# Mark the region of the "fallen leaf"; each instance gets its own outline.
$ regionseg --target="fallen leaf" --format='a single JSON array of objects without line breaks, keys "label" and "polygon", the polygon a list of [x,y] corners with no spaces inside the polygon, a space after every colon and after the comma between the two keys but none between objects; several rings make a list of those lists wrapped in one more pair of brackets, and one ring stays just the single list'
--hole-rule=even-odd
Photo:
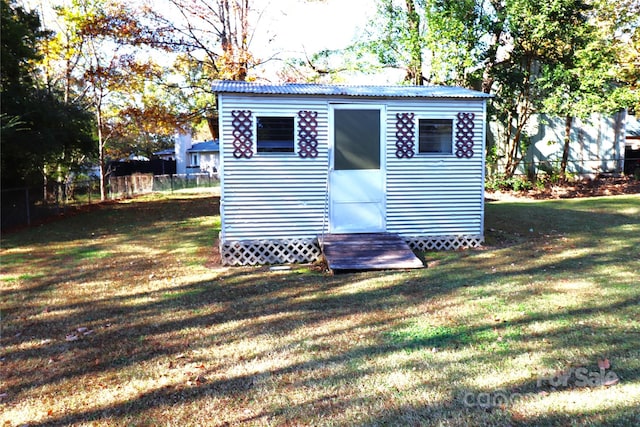
[{"label": "fallen leaf", "polygon": [[604,382],[604,386],[611,386],[615,385],[619,383],[619,378],[616,376],[614,376],[614,377]]}]

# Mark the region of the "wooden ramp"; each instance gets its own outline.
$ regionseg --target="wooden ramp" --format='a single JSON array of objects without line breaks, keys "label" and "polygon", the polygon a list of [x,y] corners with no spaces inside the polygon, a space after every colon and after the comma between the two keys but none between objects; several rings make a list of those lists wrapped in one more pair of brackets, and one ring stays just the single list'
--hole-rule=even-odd
[{"label": "wooden ramp", "polygon": [[[361,234],[328,234],[324,236],[323,253],[330,270],[374,270],[397,269],[407,269],[424,268],[423,264],[415,255],[404,240],[398,234],[380,233],[365,233]],[[318,237],[319,241],[322,241],[322,237]]]}]

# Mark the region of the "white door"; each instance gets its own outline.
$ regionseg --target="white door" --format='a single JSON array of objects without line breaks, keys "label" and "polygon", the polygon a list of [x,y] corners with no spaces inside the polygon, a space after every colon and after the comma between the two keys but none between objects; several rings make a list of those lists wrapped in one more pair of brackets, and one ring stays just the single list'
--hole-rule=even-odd
[{"label": "white door", "polygon": [[342,104],[332,106],[332,135],[331,166],[329,178],[329,229],[331,233],[350,233],[383,232],[386,228],[384,157],[383,131],[382,124],[383,107],[351,104]]}]

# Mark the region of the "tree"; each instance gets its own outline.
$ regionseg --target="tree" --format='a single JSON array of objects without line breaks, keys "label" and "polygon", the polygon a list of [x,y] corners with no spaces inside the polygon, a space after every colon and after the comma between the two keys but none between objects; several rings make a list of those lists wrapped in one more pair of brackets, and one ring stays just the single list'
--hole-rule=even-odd
[{"label": "tree", "polygon": [[[637,85],[637,53],[628,42],[623,43],[615,34],[625,32],[628,41],[636,31],[639,4],[634,0],[623,0],[614,4],[601,0],[552,0],[542,3],[532,0],[427,0],[421,1],[379,0],[378,18],[371,26],[370,36],[360,45],[375,53],[382,65],[415,69],[418,45],[424,59],[422,64],[423,80],[432,83],[460,85],[496,95],[490,104],[490,114],[502,124],[496,147],[501,147],[495,155],[504,158],[505,175],[511,176],[517,169],[529,146],[529,139],[526,130],[532,114],[545,111],[563,114],[577,108],[585,112],[606,108],[610,110],[626,105],[633,96],[622,84]],[[607,68],[614,69],[616,51],[619,64],[628,63],[615,78]],[[552,110],[551,105],[567,97],[574,99],[558,110]],[[405,81],[415,83],[410,71]],[[616,43],[627,48],[622,51]]]},{"label": "tree", "polygon": [[2,0],[0,4],[3,36],[1,40],[2,49],[1,56],[2,71],[1,75],[2,143],[2,185],[34,185],[47,178],[47,170],[72,170],[93,148],[93,131],[90,118],[85,114],[81,105],[66,102],[59,92],[45,85],[37,66],[41,59],[40,48],[50,33],[41,29],[38,13],[27,11],[12,1]]},{"label": "tree", "polygon": [[435,83],[450,84],[473,88],[489,93],[492,85],[488,77],[486,82],[482,81],[484,69],[496,63],[497,48],[501,40],[504,25],[503,2],[482,0],[428,0],[425,20],[427,24],[426,44],[430,57],[431,81]]},{"label": "tree", "polygon": [[640,25],[633,28],[625,42],[619,43],[619,47],[616,49],[618,80],[626,90],[615,90],[613,96],[621,104],[626,104],[632,114],[640,115]]},{"label": "tree", "polygon": [[607,75],[615,74],[616,87],[610,98],[610,102],[628,108],[632,114],[640,114],[640,3],[636,0],[621,0],[614,2],[609,2],[605,0],[595,0],[597,5],[595,19],[597,26],[603,37],[611,43],[610,47],[615,57],[612,68]]},{"label": "tree", "polygon": [[574,118],[585,118],[594,112],[612,113],[620,107],[613,105],[609,105],[609,100],[615,89],[615,76],[609,71],[613,69],[614,60],[613,51],[606,41],[595,36],[596,27],[572,27],[580,29],[578,33],[571,36],[571,51],[554,67],[545,66],[541,71],[540,84],[544,92],[544,98],[541,112],[565,118],[565,133],[559,173],[563,179],[566,175],[570,149],[570,137]]},{"label": "tree", "polygon": [[[552,0],[544,3],[528,0],[468,0],[462,1],[432,0],[428,7],[429,34],[433,73],[441,76],[441,81],[465,86],[496,94],[489,109],[502,126],[498,146],[503,147],[499,155],[505,158],[505,174],[510,177],[517,169],[529,146],[529,138],[526,132],[527,124],[534,113],[543,112],[566,117],[567,129],[569,133],[574,116],[584,116],[595,111],[612,111],[624,105],[621,99],[629,94],[612,83],[620,80],[609,71],[614,69],[613,28],[620,28],[620,23],[629,23],[638,12],[620,12],[625,9],[631,11],[632,0],[626,0],[614,6],[599,1],[569,0]],[[614,25],[596,25],[597,17],[609,9],[608,16],[616,16]],[[567,133],[561,167],[563,174],[568,160],[569,141]],[[618,101],[613,100],[617,89]]]},{"label": "tree", "polygon": [[[535,57],[536,72],[531,76],[535,109],[540,112],[565,118],[565,133],[559,173],[564,178],[567,168],[570,149],[570,135],[575,117],[584,118],[595,112],[611,114],[629,105],[629,89],[621,85],[616,68],[616,32],[621,22],[630,22],[628,13],[620,13],[620,5],[616,6],[618,21],[614,26],[606,22],[604,16],[611,16],[606,12],[607,4],[580,0],[554,0],[538,6],[531,18],[518,21],[518,29],[523,33],[514,33],[529,44],[520,43],[524,47],[531,46]],[[508,165],[507,173],[512,174],[517,166],[517,159]],[[524,11],[532,12],[525,7]]]},{"label": "tree", "polygon": [[[140,100],[144,98],[145,83],[163,78],[163,70],[150,59],[141,59],[141,54],[148,55],[144,48],[151,47],[168,49],[161,43],[162,31],[144,25],[131,8],[116,0],[73,0],[66,6],[57,8],[62,28],[57,44],[48,48],[50,69],[53,70],[53,65],[58,64],[57,82],[65,87],[65,93],[90,103],[96,122],[98,145],[98,160],[100,167],[100,187],[102,200],[106,198],[105,166],[111,142],[132,140],[131,135],[124,136],[123,131],[126,127],[127,117],[135,110],[140,130],[140,119],[146,112],[140,108]],[[176,127],[180,126],[180,116],[171,114],[172,108],[168,103],[156,102],[152,109],[153,115],[147,119],[157,118],[162,111],[164,120],[169,121]],[[123,148],[114,146],[114,154],[119,154]],[[55,71],[50,71],[49,75],[56,75]]]},{"label": "tree", "polygon": [[253,65],[249,49],[249,0],[220,0],[214,4],[203,0],[166,0],[172,15],[165,17],[166,8],[160,8],[157,2],[150,3],[139,11],[119,0],[72,0],[57,8],[60,29],[45,49],[44,67],[49,85],[61,89],[67,99],[86,101],[93,113],[96,123],[102,199],[106,197],[105,165],[108,156],[119,156],[133,152],[151,152],[165,147],[178,129],[186,131],[192,121],[199,121],[213,110],[215,99],[209,88],[211,78],[225,78],[244,79]]},{"label": "tree", "polygon": [[[149,72],[135,75],[130,87],[126,90],[119,91],[113,98],[107,114],[107,124],[111,138],[109,152],[112,156],[125,157],[131,154],[141,154],[151,158],[153,152],[173,145],[177,128],[185,132],[194,118],[190,112],[184,111],[182,94],[165,85],[156,82],[168,79],[166,71],[152,64],[147,64]],[[148,78],[150,74],[156,74],[154,81]]]},{"label": "tree", "polygon": [[507,61],[498,64],[493,74],[497,84],[497,98],[503,98],[495,103],[498,118],[502,118],[507,131],[505,140],[506,154],[505,174],[508,178],[515,173],[528,148],[529,142],[525,129],[529,120],[534,113],[545,111],[544,101],[550,93],[547,83],[549,77],[557,84],[560,76],[564,76],[563,80],[568,91],[580,89],[574,76],[564,73],[568,68],[572,68],[576,52],[586,46],[590,39],[590,32],[587,12],[592,8],[582,0],[552,0],[543,4],[527,0],[518,0],[511,3],[507,9],[508,23],[508,32],[514,42]]},{"label": "tree", "polygon": [[163,7],[158,7],[158,1],[144,8],[145,15],[160,30],[156,45],[161,46],[178,53],[182,53],[181,67],[189,67],[190,71],[197,70],[191,77],[199,77],[198,81],[191,81],[197,89],[202,89],[210,84],[211,79],[247,80],[250,71],[260,63],[251,52],[250,48],[252,35],[252,20],[258,21],[259,16],[253,18],[254,12],[250,0],[166,0]]},{"label": "tree", "polygon": [[377,17],[369,26],[370,30],[363,41],[358,44],[354,52],[369,51],[374,53],[382,67],[390,67],[405,70],[405,76],[404,81],[411,84],[421,85],[430,78],[424,76],[423,63],[423,57],[425,46],[424,34],[426,30],[421,19],[425,12],[425,2],[421,0],[406,0],[402,2],[394,0],[379,0]]}]

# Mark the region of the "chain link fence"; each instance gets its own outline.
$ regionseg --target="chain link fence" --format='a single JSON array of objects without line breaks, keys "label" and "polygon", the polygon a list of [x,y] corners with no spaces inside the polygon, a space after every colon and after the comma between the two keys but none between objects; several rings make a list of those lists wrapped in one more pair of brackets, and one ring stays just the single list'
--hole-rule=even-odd
[{"label": "chain link fence", "polygon": [[23,225],[27,225],[66,213],[71,210],[75,210],[82,206],[89,205],[100,201],[99,180],[84,180],[80,181],[47,183],[41,187],[29,187],[2,189],[1,194],[1,226],[2,230]]},{"label": "chain link fence", "polygon": [[214,187],[219,185],[219,180],[217,175],[210,175],[206,173],[202,173],[200,174],[178,175],[156,175],[153,179],[153,191],[175,191],[185,189]]},{"label": "chain link fence", "polygon": [[[99,179],[65,182],[55,182],[39,187],[27,187],[2,189],[0,196],[1,216],[1,229],[4,230],[40,222],[50,218],[72,212],[101,201]],[[219,182],[218,177],[205,174],[175,175],[134,174],[128,176],[110,177],[107,182],[107,195],[110,200],[122,199],[153,192],[174,191],[185,189],[206,188],[218,186]]]}]

